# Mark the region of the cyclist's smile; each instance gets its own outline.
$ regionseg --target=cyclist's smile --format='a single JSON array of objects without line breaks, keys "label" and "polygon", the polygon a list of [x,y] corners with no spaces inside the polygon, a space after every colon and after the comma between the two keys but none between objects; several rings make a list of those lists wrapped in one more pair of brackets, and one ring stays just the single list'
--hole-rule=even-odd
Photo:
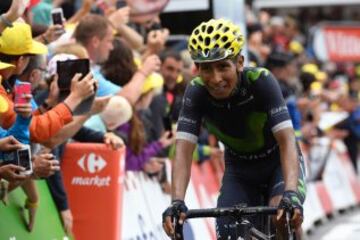
[{"label": "cyclist's smile", "polygon": [[200,76],[202,79],[206,87],[210,94],[215,98],[221,99],[229,97],[236,85],[237,80],[237,76],[236,65],[231,59],[220,60],[220,61],[205,63],[201,63],[199,67],[200,72]]}]

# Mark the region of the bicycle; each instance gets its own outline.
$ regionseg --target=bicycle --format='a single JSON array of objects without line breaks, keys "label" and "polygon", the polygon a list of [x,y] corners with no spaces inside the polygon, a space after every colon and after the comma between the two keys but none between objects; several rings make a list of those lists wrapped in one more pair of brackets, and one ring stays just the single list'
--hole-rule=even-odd
[{"label": "bicycle", "polygon": [[[270,230],[270,221],[268,221],[268,233],[265,233],[255,228],[253,225],[245,216],[257,215],[261,215],[265,217],[277,214],[277,208],[271,207],[265,207],[261,206],[257,207],[247,207],[240,205],[234,205],[236,206],[225,208],[192,209],[187,211],[186,215],[186,219],[201,218],[207,218],[212,217],[216,218],[221,217],[232,217],[240,221],[236,221],[237,226],[238,225],[237,229],[241,236],[236,237],[239,240],[268,240],[275,239],[275,235]],[[178,219],[174,218],[175,232],[175,236],[173,236],[173,239],[184,240],[183,231],[183,225],[178,225]],[[294,236],[294,232],[290,225],[290,212],[286,211],[286,216],[287,234],[289,240],[295,240]]]}]

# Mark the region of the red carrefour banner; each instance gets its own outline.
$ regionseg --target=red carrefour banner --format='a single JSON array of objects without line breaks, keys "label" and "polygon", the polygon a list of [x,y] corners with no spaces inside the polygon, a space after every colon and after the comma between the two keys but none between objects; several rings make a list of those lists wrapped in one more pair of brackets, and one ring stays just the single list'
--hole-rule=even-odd
[{"label": "red carrefour banner", "polygon": [[335,62],[344,61],[360,61],[360,25],[323,25],[318,28],[315,33],[314,42],[314,49],[316,54],[319,59],[326,61],[337,61]]},{"label": "red carrefour banner", "polygon": [[97,240],[101,239],[114,240],[120,239],[122,203],[122,187],[119,178],[123,175],[124,157],[124,149],[114,151],[103,144],[87,144],[73,143],[66,146],[61,166],[65,185],[68,195],[69,202],[74,218],[74,235],[77,240]]}]

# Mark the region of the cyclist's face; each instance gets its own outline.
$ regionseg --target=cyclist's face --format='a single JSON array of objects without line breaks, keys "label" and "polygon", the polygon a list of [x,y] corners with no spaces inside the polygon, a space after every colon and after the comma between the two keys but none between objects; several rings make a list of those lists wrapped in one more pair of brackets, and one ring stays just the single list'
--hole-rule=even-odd
[{"label": "cyclist's face", "polygon": [[234,60],[228,59],[222,60],[214,62],[206,63],[200,63],[199,68],[200,77],[201,77],[206,87],[210,94],[215,98],[219,99],[223,99],[229,97],[235,88],[236,86],[238,76],[238,72],[241,71],[242,67],[243,58],[242,57],[236,62],[232,61]]}]

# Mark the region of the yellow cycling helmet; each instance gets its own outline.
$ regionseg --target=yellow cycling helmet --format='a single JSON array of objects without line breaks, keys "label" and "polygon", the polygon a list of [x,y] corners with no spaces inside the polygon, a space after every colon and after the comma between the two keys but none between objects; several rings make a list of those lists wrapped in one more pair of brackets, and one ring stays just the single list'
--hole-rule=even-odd
[{"label": "yellow cycling helmet", "polygon": [[229,57],[233,57],[237,55],[241,50],[244,44],[244,38],[239,27],[234,24],[230,21],[222,19],[213,19],[202,23],[194,29],[189,39],[188,45],[188,49],[190,53],[193,60],[198,63],[203,62],[209,62],[221,60]]}]

